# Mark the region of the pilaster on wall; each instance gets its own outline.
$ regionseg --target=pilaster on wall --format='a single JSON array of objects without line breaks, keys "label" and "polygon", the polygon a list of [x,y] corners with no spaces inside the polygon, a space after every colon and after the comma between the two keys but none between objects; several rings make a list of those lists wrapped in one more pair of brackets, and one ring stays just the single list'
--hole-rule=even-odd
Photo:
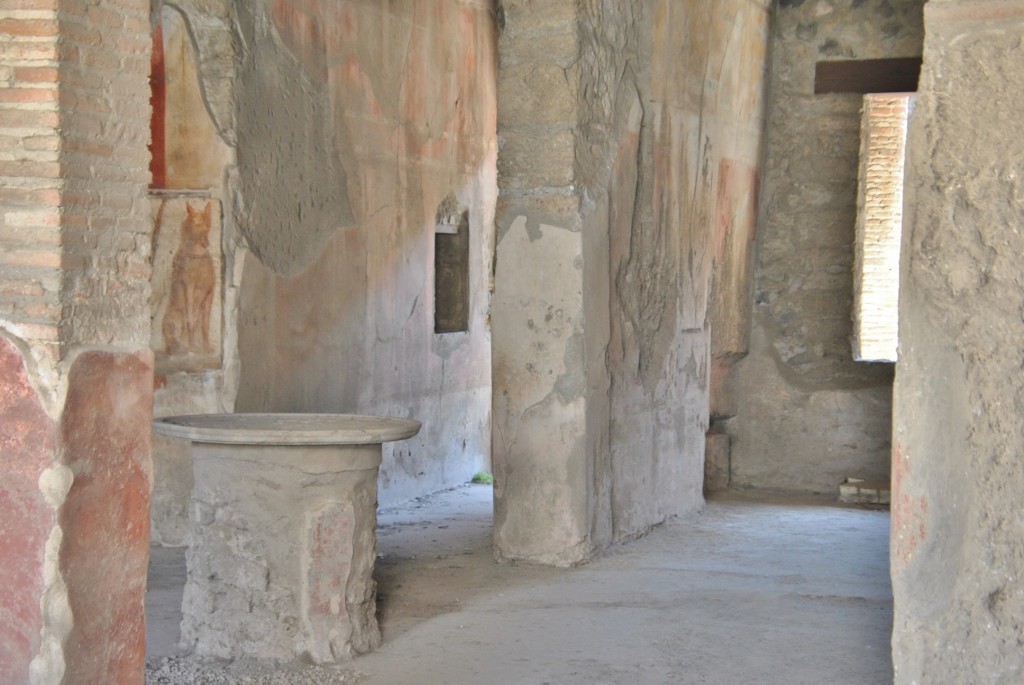
[{"label": "pilaster on wall", "polygon": [[926,5],[924,65],[907,146],[906,213],[901,262],[899,354],[894,395],[893,484],[891,557],[894,597],[893,657],[896,683],[969,682],[989,685],[1021,683],[1024,673],[1020,642],[1024,610],[1024,461],[1021,457],[1021,436],[1024,432],[1024,377],[1021,373],[1024,329],[1021,306],[1024,200],[1018,187],[1024,140],[1019,134],[1024,103],[1024,71],[1017,56],[1024,33],[1024,1],[998,0],[967,3],[933,0]]},{"label": "pilaster on wall", "polygon": [[709,11],[672,0],[636,0],[615,3],[518,0],[503,2],[504,27],[499,43],[499,189],[496,289],[493,302],[495,538],[498,556],[565,564],[581,562],[612,541],[633,538],[668,518],[700,508],[706,431],[708,427],[712,327],[718,327],[717,351],[725,358],[745,351],[749,287],[748,246],[752,237],[760,154],[769,9],[763,1],[727,0]]},{"label": "pilaster on wall", "polygon": [[97,3],[80,0],[60,0],[59,27],[60,37],[59,72],[61,204],[62,288],[61,342],[65,349],[78,345],[108,345],[127,348],[149,348],[149,201],[146,193],[149,182],[149,101],[150,37],[149,2],[137,0]]},{"label": "pilaster on wall", "polygon": [[0,576],[6,580],[0,599],[0,681],[7,683],[140,683],[144,657],[143,601],[148,554],[149,426],[152,415],[152,361],[148,348],[148,132],[149,2],[140,0],[99,3],[67,0],[13,0],[5,4],[0,40],[0,216],[0,436],[4,456],[0,477]]}]

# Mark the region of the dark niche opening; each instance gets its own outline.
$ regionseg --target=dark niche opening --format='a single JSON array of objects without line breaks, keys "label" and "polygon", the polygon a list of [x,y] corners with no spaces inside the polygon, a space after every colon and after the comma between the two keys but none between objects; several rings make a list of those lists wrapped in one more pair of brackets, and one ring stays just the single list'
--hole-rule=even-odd
[{"label": "dark niche opening", "polygon": [[435,225],[434,302],[434,333],[466,332],[469,327],[469,225],[468,210],[461,209],[453,195],[448,195],[438,208]]},{"label": "dark niche opening", "polygon": [[907,58],[894,58],[855,60],[825,61],[816,63],[815,80],[815,94],[842,93],[856,93],[860,94],[916,92],[922,64],[922,57],[909,57]]}]

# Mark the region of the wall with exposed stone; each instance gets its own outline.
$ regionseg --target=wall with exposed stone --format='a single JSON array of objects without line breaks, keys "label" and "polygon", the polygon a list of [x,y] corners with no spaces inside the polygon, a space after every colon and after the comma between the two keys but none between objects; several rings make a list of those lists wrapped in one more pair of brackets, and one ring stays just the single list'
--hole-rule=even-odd
[{"label": "wall with exposed stone", "polygon": [[891,560],[895,606],[893,649],[896,683],[963,682],[1007,685],[1022,682],[1021,623],[1024,618],[1024,519],[1024,462],[1021,458],[1021,437],[1024,433],[1024,384],[1021,373],[1024,320],[1021,303],[1024,203],[1019,177],[1023,143],[1018,135],[1024,103],[1024,72],[1018,55],[1024,34],[1024,4],[1018,0],[965,3],[933,0],[927,6],[923,77],[910,127],[900,299],[900,342],[895,391]]},{"label": "wall with exposed stone", "polygon": [[97,4],[66,1],[6,3],[0,31],[0,73],[5,85],[0,100],[0,256],[0,578],[0,681],[13,685],[141,682],[145,649],[143,604],[148,557],[153,356],[148,348],[149,162],[149,3],[133,0]]},{"label": "wall with exposed stone", "polygon": [[[239,387],[235,408],[239,411],[337,412],[390,415],[420,419],[424,427],[416,438],[386,446],[380,474],[380,498],[383,505],[467,481],[478,470],[489,468],[490,428],[489,288],[495,195],[495,19],[490,1],[454,0],[398,3],[275,0],[232,4],[239,53],[234,93],[238,183],[232,187],[231,206],[246,253],[239,288],[238,333]],[[468,220],[468,331],[434,333],[434,247],[438,209],[450,195],[456,214]]]},{"label": "wall with exposed stone", "polygon": [[776,6],[765,174],[762,189],[750,354],[737,364],[732,395],[736,398],[735,416],[723,415],[717,423],[731,438],[731,485],[835,494],[838,485],[847,475],[885,481],[889,471],[892,365],[854,362],[851,350],[854,236],[855,232],[861,96],[854,93],[814,95],[815,65],[818,61],[920,56],[922,37],[922,0],[868,0],[850,3],[803,0],[781,0]]},{"label": "wall with exposed stone", "polygon": [[[766,3],[741,0],[716,4],[712,12],[669,1],[601,2],[506,0],[501,7],[499,94],[499,203],[493,353],[494,365],[496,554],[562,565],[580,563],[611,542],[642,534],[652,525],[701,506],[705,431],[708,427],[709,373],[713,346],[726,351],[743,346],[748,297],[747,263],[759,166],[769,18]],[[729,273],[714,281],[714,264]]]}]

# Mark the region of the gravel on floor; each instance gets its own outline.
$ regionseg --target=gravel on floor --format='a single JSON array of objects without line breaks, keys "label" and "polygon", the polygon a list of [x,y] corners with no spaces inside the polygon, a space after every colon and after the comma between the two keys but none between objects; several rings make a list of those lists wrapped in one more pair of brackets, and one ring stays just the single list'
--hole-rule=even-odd
[{"label": "gravel on floor", "polygon": [[173,656],[147,662],[145,685],[354,685],[363,681],[366,676],[354,671],[311,665],[284,665],[250,659],[241,659],[229,662],[192,656]]}]

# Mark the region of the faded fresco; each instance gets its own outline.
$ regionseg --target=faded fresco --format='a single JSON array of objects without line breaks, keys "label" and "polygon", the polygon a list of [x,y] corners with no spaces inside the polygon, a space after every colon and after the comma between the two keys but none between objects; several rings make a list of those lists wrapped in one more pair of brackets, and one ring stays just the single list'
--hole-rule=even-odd
[{"label": "faded fresco", "polygon": [[211,118],[200,82],[196,56],[185,17],[176,9],[166,6],[162,9],[160,23],[155,27],[151,78],[153,111],[151,144],[153,187],[181,189],[214,189],[221,185],[225,165],[233,160],[233,151],[220,137]]},{"label": "faded fresco", "polygon": [[[412,440],[385,446],[380,475],[380,502],[392,502],[463,482],[490,463],[490,344],[487,317],[496,189],[495,22],[487,3],[435,0],[388,3],[344,0],[271,1],[234,4],[241,51],[237,92],[239,180],[231,215],[254,258],[247,257],[241,284],[238,339],[241,370],[237,411],[333,411],[411,416],[423,421],[424,430]],[[467,212],[469,292],[468,331],[435,335],[435,214],[449,195]]]},{"label": "faded fresco", "polygon": [[[630,212],[612,224],[611,249],[614,284],[610,322],[611,424],[610,472],[616,485],[611,494],[619,535],[630,534],[679,510],[681,501],[694,506],[701,501],[705,435],[718,404],[728,404],[729,364],[722,364],[715,374],[715,353],[726,352],[732,358],[745,355],[750,306],[750,255],[755,228],[757,171],[761,152],[767,70],[769,11],[765,4],[738,0],[716,3],[714,12],[672,0],[655,3],[651,24],[652,49],[649,87],[636,155],[628,144],[618,158],[610,196],[636,199],[639,209],[620,201]],[[629,142],[636,134],[626,129],[621,140]],[[636,455],[645,455],[640,469]]]},{"label": "faded fresco", "polygon": [[[749,260],[762,136],[770,4],[748,0],[728,0],[703,6],[675,0],[541,3],[505,0],[501,41],[498,251],[494,302],[495,536],[500,555],[571,565],[613,540],[629,538],[670,517],[691,512],[701,506],[712,341],[717,332],[742,343],[749,313]],[[724,268],[731,272],[718,283],[712,276]]]},{"label": "faded fresco", "polygon": [[[223,411],[232,408],[234,392],[230,371],[233,349],[232,288],[222,289],[221,273],[231,272],[236,247],[231,232],[222,237],[222,199],[228,196],[228,179],[236,156],[230,124],[234,107],[229,80],[222,75],[235,73],[234,46],[228,17],[194,13],[196,5],[211,10],[216,3],[197,3],[182,0],[163,3],[152,32],[151,77],[151,204],[156,224],[153,228],[155,268],[153,275],[151,343],[156,354],[155,413],[160,416]],[[154,488],[152,503],[152,536],[160,544],[178,545],[186,543],[188,498],[192,485],[191,457],[186,442],[153,435]],[[181,231],[188,216],[187,205],[194,210],[186,231]]]},{"label": "faded fresco", "polygon": [[153,232],[152,323],[151,346],[155,352],[158,372],[179,371],[196,371],[220,366],[221,305],[220,202],[209,198],[156,196],[153,202]]}]

